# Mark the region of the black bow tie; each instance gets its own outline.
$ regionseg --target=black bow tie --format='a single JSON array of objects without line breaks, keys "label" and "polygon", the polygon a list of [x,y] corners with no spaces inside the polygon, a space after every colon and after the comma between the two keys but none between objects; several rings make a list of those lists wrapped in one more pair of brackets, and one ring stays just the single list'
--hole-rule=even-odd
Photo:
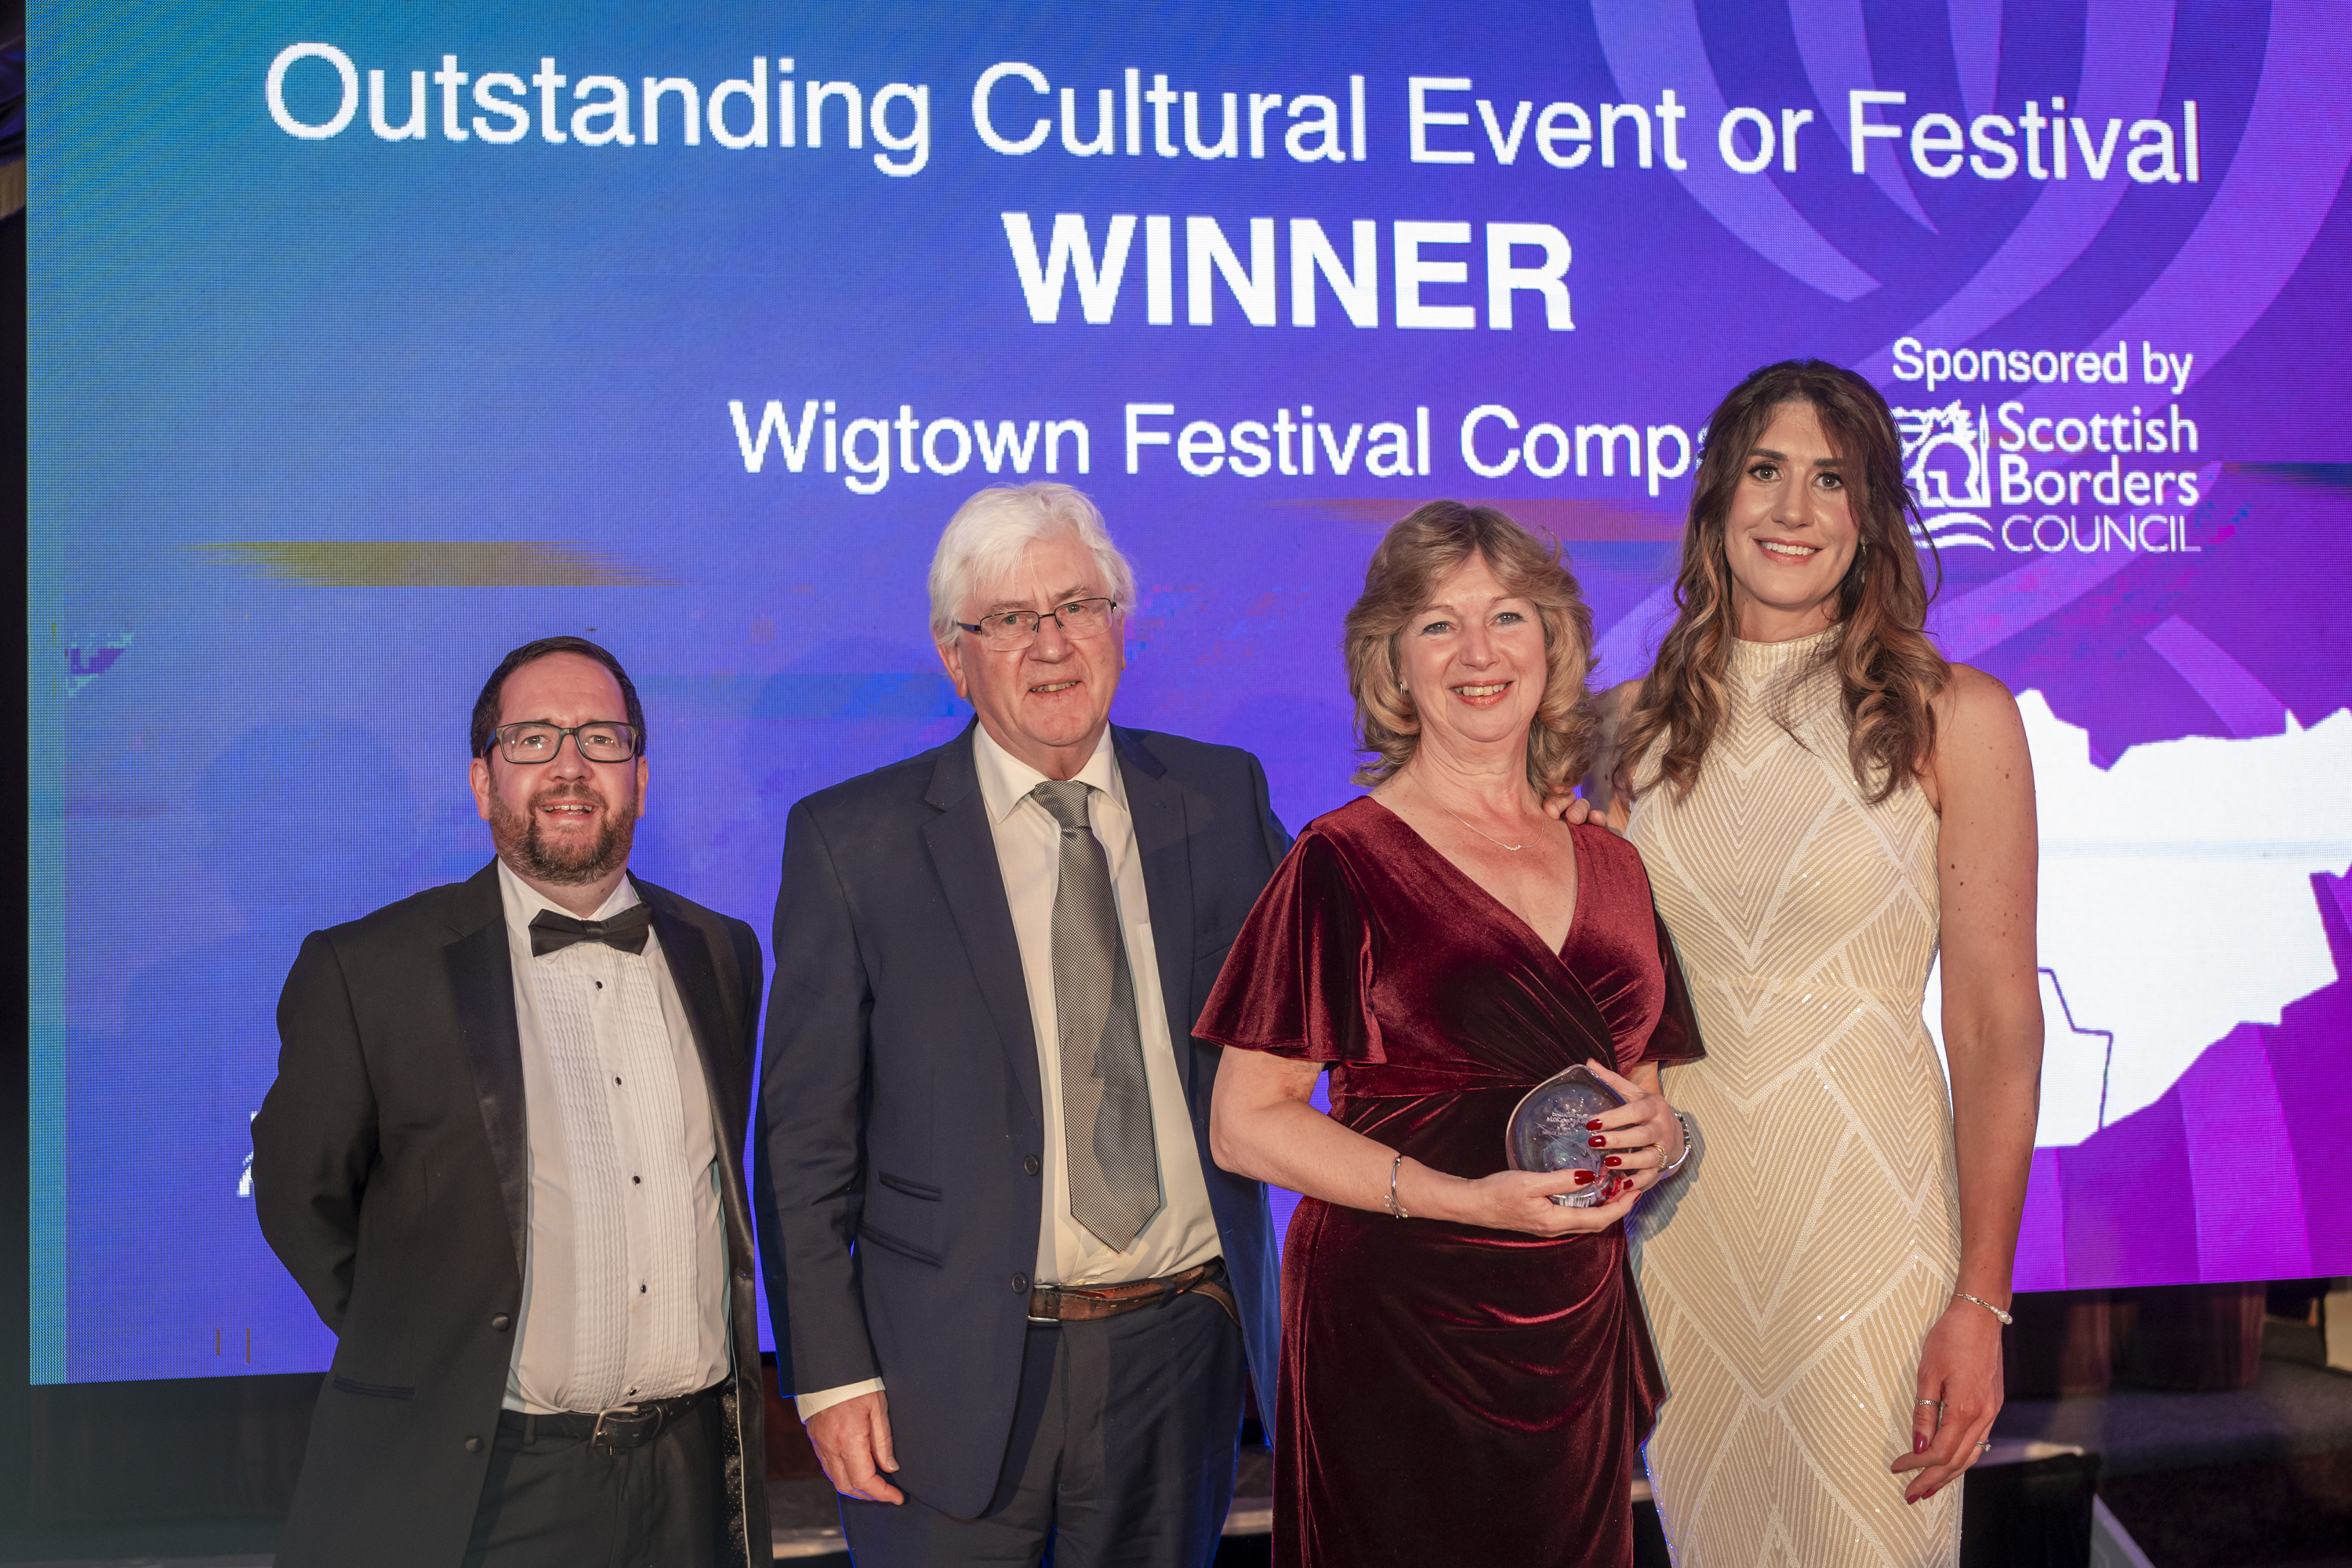
[{"label": "black bow tie", "polygon": [[580,942],[599,942],[635,955],[645,952],[652,917],[649,906],[641,903],[607,920],[580,920],[545,910],[532,919],[530,927],[533,957],[558,952]]}]

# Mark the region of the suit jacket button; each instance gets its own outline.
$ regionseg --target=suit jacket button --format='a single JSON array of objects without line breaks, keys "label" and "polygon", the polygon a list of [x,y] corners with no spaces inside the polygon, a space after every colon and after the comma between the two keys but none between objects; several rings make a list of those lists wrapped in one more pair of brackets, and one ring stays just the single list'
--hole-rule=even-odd
[{"label": "suit jacket button", "polygon": [[1024,1160],[1024,1168],[1026,1173],[1034,1177],[1039,1175],[1042,1170],[1042,1163],[1038,1156],[1032,1154]]},{"label": "suit jacket button", "polygon": [[1016,1293],[1027,1293],[1031,1288],[1031,1278],[1024,1273],[1016,1273],[1012,1276],[1011,1284],[1012,1290]]},{"label": "suit jacket button", "polygon": [[478,1453],[482,1450],[482,1440],[478,1436],[468,1436],[463,1440],[465,1451],[470,1454]]},{"label": "suit jacket button", "polygon": [[509,1314],[499,1313],[491,1318],[490,1325],[495,1331],[506,1333],[511,1327],[511,1319]]}]

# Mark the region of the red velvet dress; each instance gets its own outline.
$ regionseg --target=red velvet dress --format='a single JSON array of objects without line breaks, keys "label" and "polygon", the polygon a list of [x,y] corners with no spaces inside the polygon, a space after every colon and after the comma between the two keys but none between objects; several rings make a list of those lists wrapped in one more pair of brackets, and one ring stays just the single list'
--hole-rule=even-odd
[{"label": "red velvet dress", "polygon": [[[1632,1563],[1630,1481],[1664,1388],[1627,1266],[1623,1229],[1556,1239],[1349,1208],[1305,1198],[1296,1209],[1283,1262],[1284,1364],[1276,1400],[1275,1562],[1300,1567]],[[1195,1034],[1220,1044],[1330,1065],[1330,1113],[1343,1124],[1435,1169],[1472,1179],[1504,1169],[1507,1115],[1528,1089],[1568,1066],[1596,1058],[1618,1070],[1702,1055],[1686,991],[1636,850],[1601,827],[1573,828],[1580,888],[1570,931],[1559,954],[1387,808],[1366,797],[1310,823],[1242,927]]]}]

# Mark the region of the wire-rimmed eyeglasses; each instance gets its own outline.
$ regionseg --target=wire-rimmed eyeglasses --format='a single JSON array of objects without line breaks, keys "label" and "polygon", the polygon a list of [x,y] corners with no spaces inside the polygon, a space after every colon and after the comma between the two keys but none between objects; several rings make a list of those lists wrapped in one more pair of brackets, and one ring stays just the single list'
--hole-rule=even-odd
[{"label": "wire-rimmed eyeglasses", "polygon": [[1024,648],[1034,643],[1044,619],[1049,616],[1057,622],[1065,636],[1076,639],[1103,634],[1120,607],[1116,600],[1107,597],[1090,597],[1069,601],[1045,612],[1020,610],[1000,612],[982,616],[979,623],[953,623],[963,630],[980,636],[986,647],[1003,651]]}]

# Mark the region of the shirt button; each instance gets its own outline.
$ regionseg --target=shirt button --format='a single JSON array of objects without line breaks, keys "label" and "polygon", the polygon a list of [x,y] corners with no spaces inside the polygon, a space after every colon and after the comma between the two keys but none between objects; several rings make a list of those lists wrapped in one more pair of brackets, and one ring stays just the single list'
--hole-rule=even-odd
[{"label": "shirt button", "polygon": [[509,1314],[501,1313],[492,1317],[490,1325],[495,1331],[505,1332],[511,1328],[511,1318]]},{"label": "shirt button", "polygon": [[1038,1156],[1033,1154],[1024,1158],[1024,1168],[1026,1173],[1034,1177],[1039,1175],[1042,1170],[1042,1163]]},{"label": "shirt button", "polygon": [[465,1438],[463,1443],[464,1450],[469,1454],[477,1454],[482,1451],[482,1440],[478,1436],[469,1436]]},{"label": "shirt button", "polygon": [[1031,1288],[1031,1279],[1024,1273],[1014,1273],[1011,1279],[1011,1289],[1016,1293],[1027,1293]]}]

